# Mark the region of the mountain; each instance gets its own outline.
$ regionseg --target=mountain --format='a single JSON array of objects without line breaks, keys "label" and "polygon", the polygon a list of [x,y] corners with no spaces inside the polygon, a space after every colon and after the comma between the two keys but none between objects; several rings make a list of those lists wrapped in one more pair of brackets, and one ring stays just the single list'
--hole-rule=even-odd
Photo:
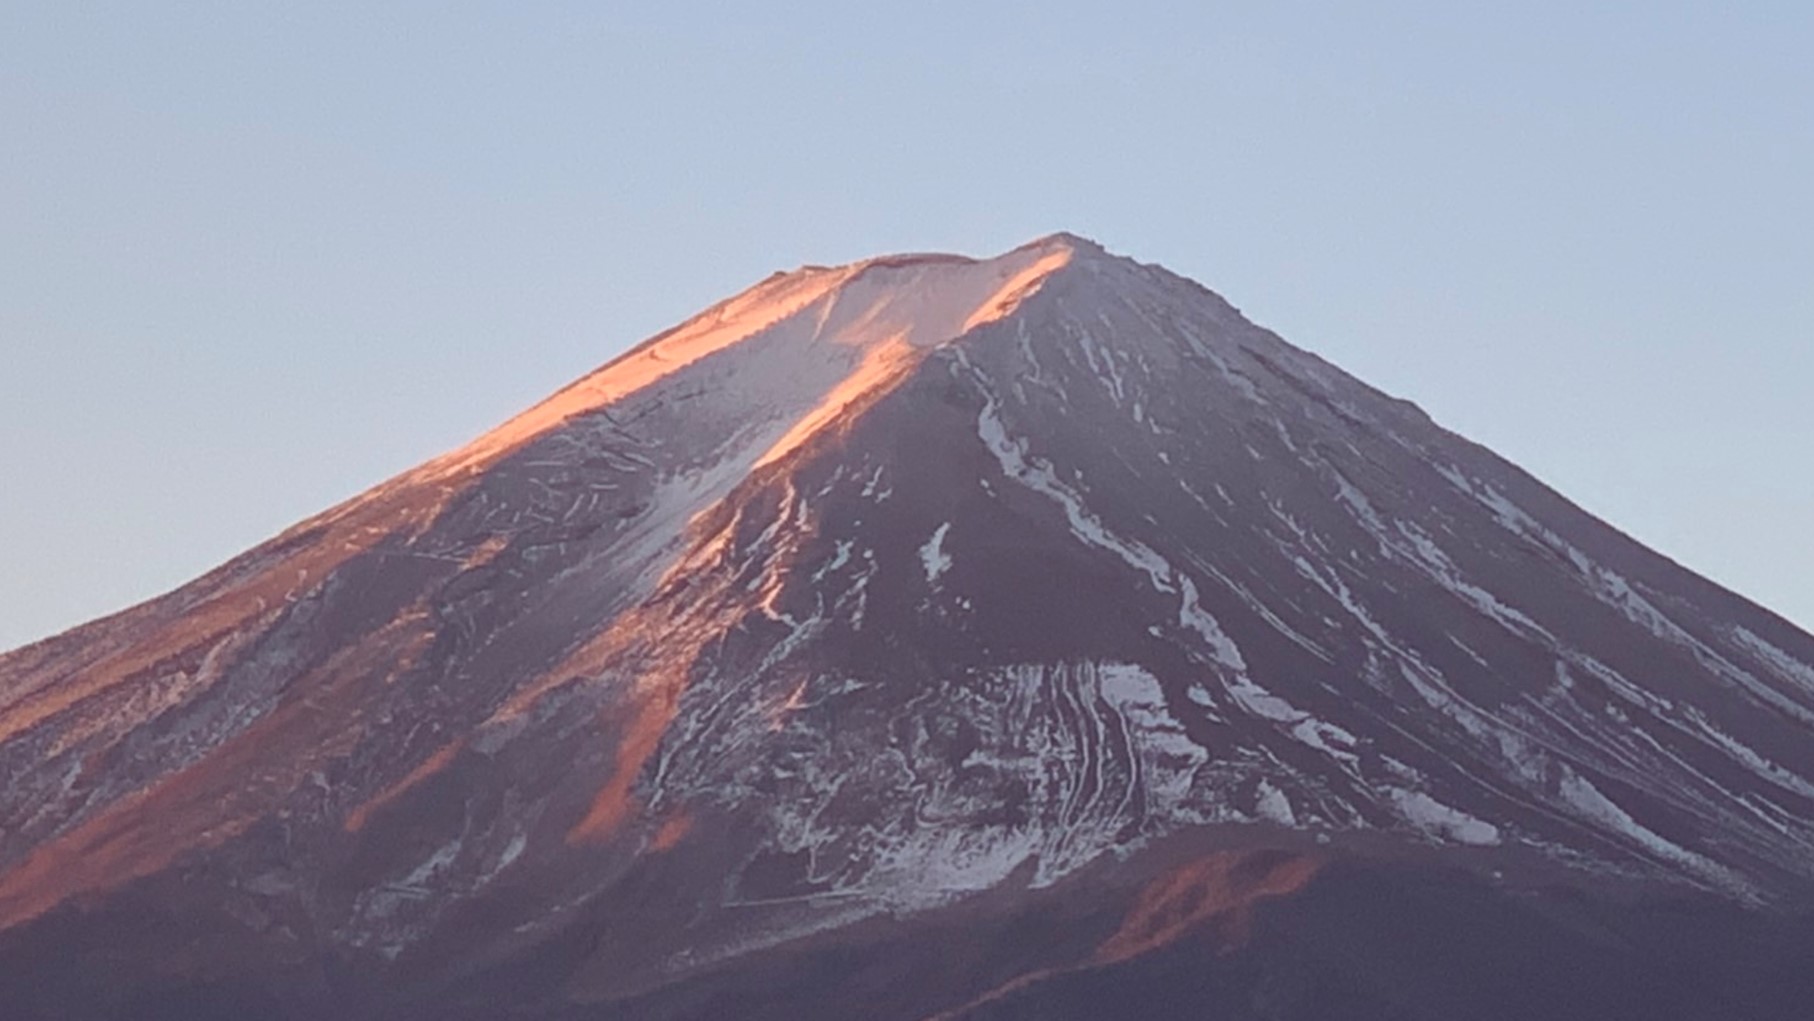
[{"label": "mountain", "polygon": [[627,353],[478,440],[305,522],[175,592],[0,658],[0,1013],[9,1018],[1341,1018],[1804,1017],[1814,974],[1814,637],[1629,540],[1505,461],[1261,328],[1198,284],[1061,233],[988,260],[922,254],[780,273]]}]

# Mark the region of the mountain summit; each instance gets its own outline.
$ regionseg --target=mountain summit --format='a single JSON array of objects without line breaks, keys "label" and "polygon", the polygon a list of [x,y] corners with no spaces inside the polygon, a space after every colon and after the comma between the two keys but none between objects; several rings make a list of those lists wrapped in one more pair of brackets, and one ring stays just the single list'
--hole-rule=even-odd
[{"label": "mountain summit", "polygon": [[1257,326],[1201,285],[1060,233],[988,260],[915,254],[777,274],[628,352],[481,438],[305,522],[173,593],[0,658],[0,1011],[22,1018],[1083,1018],[1118,1009],[1160,1018],[1789,1017],[1813,995],[1814,637],[1638,545],[1491,453]]}]

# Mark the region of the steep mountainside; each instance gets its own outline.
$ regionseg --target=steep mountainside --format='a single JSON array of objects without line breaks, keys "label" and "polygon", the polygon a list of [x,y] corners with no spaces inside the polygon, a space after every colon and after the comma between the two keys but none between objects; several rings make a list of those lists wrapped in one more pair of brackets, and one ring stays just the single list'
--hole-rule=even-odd
[{"label": "steep mountainside", "polygon": [[1770,1018],[1807,994],[1814,928],[1796,919],[1814,888],[1814,638],[1632,542],[1497,457],[1260,328],[1196,283],[1059,234],[990,260],[914,255],[777,275],[625,355],[479,440],[303,524],[170,595],[0,658],[0,995],[19,1017],[1085,1017],[1090,1004],[1141,1002],[1156,1017],[1704,1016],[1719,1005]]}]

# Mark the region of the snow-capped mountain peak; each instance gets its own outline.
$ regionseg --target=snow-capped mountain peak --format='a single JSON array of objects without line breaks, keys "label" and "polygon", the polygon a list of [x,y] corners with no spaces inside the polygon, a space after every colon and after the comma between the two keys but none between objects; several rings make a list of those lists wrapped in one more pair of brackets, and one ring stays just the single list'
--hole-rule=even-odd
[{"label": "snow-capped mountain peak", "polygon": [[[299,959],[358,976],[344,999],[385,1015],[394,989],[422,1016],[443,1016],[443,988],[509,974],[551,1018],[577,1003],[627,1002],[625,1017],[667,1016],[648,1005],[845,940],[976,918],[1023,933],[1040,913],[1093,905],[1024,962],[993,944],[964,984],[898,993],[904,1018],[1010,999],[1054,976],[1141,960],[1203,928],[1240,933],[1254,898],[1298,896],[1327,861],[1410,862],[1532,890],[1554,883],[1710,900],[1733,912],[1801,903],[1814,885],[1814,638],[1630,541],[1503,460],[1255,325],[1201,285],[1060,233],[991,259],[915,254],[776,275],[633,349],[475,442],[312,519],[172,594],[0,659],[0,930],[70,960],[123,959],[96,936],[144,912],[204,931],[203,943],[314,1006],[337,1000],[289,971]],[[197,963],[148,945],[119,972],[123,997]]]},{"label": "snow-capped mountain peak", "polygon": [[1083,251],[1100,255],[1100,248],[1067,234],[1055,234],[991,259],[920,255],[878,257],[835,268],[811,267],[776,275],[631,350],[440,462],[444,469],[470,468],[524,444],[574,417],[601,409],[665,383],[682,385],[698,373],[731,377],[725,388],[751,394],[792,424],[760,461],[774,459],[845,406],[897,378],[928,351],[1009,313],[1016,303]]}]

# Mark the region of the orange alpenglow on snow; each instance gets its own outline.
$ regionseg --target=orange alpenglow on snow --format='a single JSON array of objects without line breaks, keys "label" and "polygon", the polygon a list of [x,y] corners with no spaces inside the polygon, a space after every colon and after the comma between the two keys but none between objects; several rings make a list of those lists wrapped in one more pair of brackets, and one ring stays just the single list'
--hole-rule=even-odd
[{"label": "orange alpenglow on snow", "polygon": [[655,385],[684,368],[725,356],[742,345],[762,349],[762,358],[725,367],[738,373],[741,388],[772,394],[792,390],[790,406],[774,408],[782,429],[749,467],[779,459],[857,399],[898,376],[926,352],[1005,315],[1048,276],[1069,263],[1083,241],[1060,233],[985,261],[944,255],[883,257],[836,268],[812,267],[777,275],[646,342],[463,447],[431,463],[430,469],[442,475],[485,464],[579,415],[605,409],[625,397]]}]

